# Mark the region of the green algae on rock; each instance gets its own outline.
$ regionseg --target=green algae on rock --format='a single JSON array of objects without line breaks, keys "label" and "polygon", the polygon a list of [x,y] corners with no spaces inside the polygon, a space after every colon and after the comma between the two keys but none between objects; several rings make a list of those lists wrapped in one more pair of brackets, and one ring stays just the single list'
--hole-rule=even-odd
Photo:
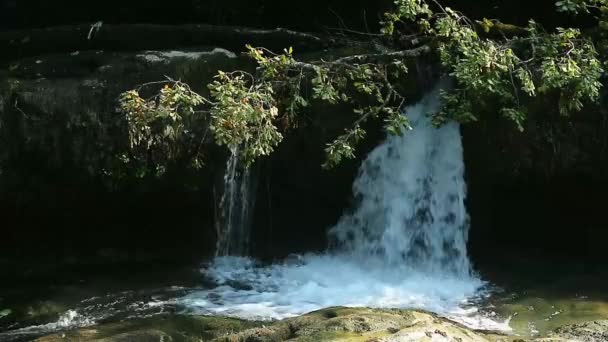
[{"label": "green algae on rock", "polygon": [[453,341],[470,342],[497,341],[497,339],[487,339],[484,334],[475,332],[463,326],[432,314],[420,311],[359,308],[329,308],[304,315],[275,322],[254,322],[230,318],[199,316],[171,316],[151,318],[134,321],[107,324],[65,333],[60,333],[40,338],[36,342],[87,341],[120,342],[125,341],[181,341],[185,342],[196,341],[231,342],[269,342],[288,341],[301,342],[324,341],[346,341],[355,342],[374,341],[378,342],[405,341]]}]

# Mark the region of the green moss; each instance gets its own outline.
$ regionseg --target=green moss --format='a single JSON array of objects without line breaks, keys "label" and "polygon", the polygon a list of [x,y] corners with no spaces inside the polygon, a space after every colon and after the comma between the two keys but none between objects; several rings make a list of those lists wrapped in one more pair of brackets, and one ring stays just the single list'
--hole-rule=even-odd
[{"label": "green moss", "polygon": [[262,323],[229,318],[201,316],[202,317],[180,316],[180,319],[176,320],[171,319],[168,324],[172,331],[182,331],[190,333],[188,334],[199,336],[205,339],[211,339],[220,336],[233,333],[260,326]]},{"label": "green moss", "polygon": [[157,317],[139,320],[107,324],[98,326],[93,329],[85,329],[65,334],[57,334],[38,340],[42,342],[50,342],[70,340],[87,340],[93,338],[108,341],[147,341],[154,337],[164,336],[175,342],[207,341],[226,336],[230,336],[235,333],[260,326],[262,323],[229,318],[201,316],[192,316],[176,315],[172,316]]},{"label": "green moss", "polygon": [[370,339],[369,335],[358,334],[353,332],[341,331],[334,331],[332,332],[322,332],[318,334],[311,336],[302,337],[298,339],[298,342],[335,341],[353,342],[366,341]]}]

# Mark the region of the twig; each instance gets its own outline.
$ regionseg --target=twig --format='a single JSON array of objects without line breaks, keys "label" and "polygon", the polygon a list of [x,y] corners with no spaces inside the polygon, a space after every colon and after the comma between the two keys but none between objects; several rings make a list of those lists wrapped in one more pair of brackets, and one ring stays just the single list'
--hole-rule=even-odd
[{"label": "twig", "polygon": [[370,34],[370,30],[368,25],[366,11],[367,10],[363,9],[363,19],[366,30],[367,33]]},{"label": "twig", "polygon": [[516,85],[514,80],[512,71],[510,69],[509,74],[511,83],[513,87],[514,92],[518,106],[520,106],[520,103],[519,92]]},{"label": "twig", "polygon": [[333,9],[329,8],[327,9],[337,18],[339,22],[342,26],[345,29],[349,29],[343,20]]},{"label": "twig", "polygon": [[366,36],[379,37],[383,36],[383,34],[377,33],[369,33],[353,30],[349,29],[337,28],[326,28],[327,30],[343,32],[359,35]]},{"label": "twig", "polygon": [[355,62],[360,63],[367,63],[371,61],[376,61],[389,60],[397,58],[403,58],[418,57],[425,54],[430,52],[431,48],[427,45],[425,45],[413,49],[407,50],[402,50],[393,52],[377,54],[368,54],[356,55],[340,58],[332,62],[335,63],[351,63]]},{"label": "twig", "polygon": [[433,1],[441,10],[444,14],[447,14],[447,12],[443,6],[436,0],[433,0]]},{"label": "twig", "polygon": [[[344,57],[332,61],[322,62],[325,64],[341,65],[360,64],[372,63],[373,62],[389,61],[394,59],[418,57],[431,52],[431,48],[427,44],[422,46],[408,50],[402,50],[393,52],[376,54],[363,54]],[[316,66],[314,63],[296,62],[293,66],[306,70],[314,70]]]}]

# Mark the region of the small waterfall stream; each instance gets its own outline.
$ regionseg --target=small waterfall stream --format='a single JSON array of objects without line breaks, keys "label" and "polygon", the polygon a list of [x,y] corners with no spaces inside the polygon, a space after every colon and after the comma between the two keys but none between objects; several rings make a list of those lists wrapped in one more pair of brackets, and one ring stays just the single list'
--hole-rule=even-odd
[{"label": "small waterfall stream", "polygon": [[249,241],[251,221],[251,211],[254,205],[252,196],[249,195],[252,193],[251,168],[245,168],[239,158],[238,149],[232,152],[228,158],[223,180],[223,186],[221,198],[216,208],[216,218],[215,222],[217,235],[216,252],[216,257],[229,256],[244,256],[248,255],[249,249]]},{"label": "small waterfall stream", "polygon": [[[247,257],[219,257],[201,270],[205,277],[215,283],[216,287],[194,292],[178,301],[186,312],[201,314],[217,314],[252,319],[280,319],[331,306],[357,306],[425,309],[450,317],[470,326],[492,329],[503,329],[504,325],[478,314],[475,303],[484,284],[472,271],[467,255],[468,216],[464,204],[466,193],[462,145],[459,127],[456,123],[450,123],[438,128],[433,127],[427,114],[437,110],[439,106],[439,87],[415,105],[405,110],[414,129],[401,136],[391,136],[371,153],[363,163],[353,187],[356,205],[328,232],[335,248],[326,254],[294,256],[281,264],[262,265]],[[238,189],[229,188],[227,195],[237,197]]]}]

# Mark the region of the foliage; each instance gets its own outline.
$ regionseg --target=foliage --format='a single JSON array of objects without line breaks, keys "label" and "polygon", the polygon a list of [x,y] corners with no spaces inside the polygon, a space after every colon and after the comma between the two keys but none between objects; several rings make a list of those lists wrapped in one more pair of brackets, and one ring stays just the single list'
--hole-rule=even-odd
[{"label": "foliage", "polygon": [[[309,106],[309,100],[317,100],[332,104],[343,103],[351,106],[357,118],[350,128],[346,128],[345,133],[329,143],[326,149],[327,157],[324,167],[334,167],[343,160],[353,158],[356,144],[366,135],[361,126],[366,120],[380,116],[384,118],[386,131],[393,134],[400,134],[403,128],[410,128],[407,119],[397,113],[405,100],[395,89],[392,82],[407,71],[402,61],[392,60],[388,63],[357,63],[342,59],[327,62],[321,61],[310,63],[297,62],[293,57],[291,49],[285,50],[283,54],[278,55],[262,48],[254,48],[248,46],[249,54],[259,64],[258,73],[262,82],[273,84],[281,112],[280,118],[286,129],[298,127],[298,112]],[[305,98],[303,89],[308,82],[313,91],[309,99]]]},{"label": "foliage", "polygon": [[[529,102],[538,95],[556,95],[559,100],[559,111],[563,116],[581,110],[585,101],[593,102],[599,98],[600,80],[604,70],[592,41],[581,34],[580,30],[572,28],[557,28],[555,33],[545,32],[539,24],[531,20],[525,30],[525,36],[509,36],[501,31],[501,38],[490,39],[488,33],[500,23],[486,19],[476,24],[462,14],[447,7],[438,6],[438,12],[432,12],[419,0],[395,1],[401,9],[398,16],[385,23],[385,32],[390,33],[396,22],[415,21],[426,35],[435,36],[442,63],[456,82],[454,88],[443,94],[443,109],[433,117],[437,125],[451,119],[466,122],[478,120],[478,114],[488,107],[497,108],[502,115],[513,122],[519,130],[523,130]],[[589,6],[603,5],[604,0],[590,1],[557,1],[558,10],[574,12],[588,11]],[[411,8],[419,8],[418,12],[412,13]]]},{"label": "foliage", "polygon": [[[138,164],[149,165],[159,175],[164,173],[170,163],[175,162],[186,155],[194,168],[199,168],[203,162],[200,146],[205,138],[205,134],[201,135],[195,128],[201,126],[200,122],[204,119],[204,114],[195,109],[207,100],[191,90],[189,86],[181,82],[172,82],[165,85],[158,94],[149,99],[143,99],[140,95],[138,90],[131,90],[122,94],[120,98],[121,110],[126,114],[129,130],[129,141],[131,149],[131,153],[122,157],[127,162],[134,162]],[[146,169],[143,167],[139,176],[143,176]]]},{"label": "foliage", "polygon": [[604,7],[608,5],[608,0],[560,0],[556,2],[557,11],[564,12],[568,12],[576,14],[583,13],[589,13],[591,9]]},{"label": "foliage", "polygon": [[277,127],[273,125],[273,121],[278,115],[278,109],[275,105],[275,101],[273,97],[273,86],[268,82],[252,82],[248,85],[244,72],[229,73],[220,72],[215,81],[209,85],[214,102],[211,108],[211,128],[218,144],[228,146],[233,152],[242,146],[242,156],[247,163],[253,162],[257,157],[270,154],[275,146],[282,140],[282,136],[278,131]]},{"label": "foliage", "polygon": [[422,17],[427,17],[432,15],[432,11],[428,5],[424,0],[394,0],[395,7],[394,11],[385,13],[385,21],[382,22],[383,26],[381,30],[383,34],[391,35],[395,33],[395,25],[400,22],[407,21],[414,21]]},{"label": "foliage", "polygon": [[[548,31],[531,19],[526,27],[517,27],[485,18],[476,22],[434,0],[394,0],[395,10],[385,14],[382,31],[385,38],[374,43],[382,45],[382,53],[349,56],[336,59],[304,62],[295,59],[291,48],[277,54],[264,48],[247,46],[247,55],[258,63],[254,74],[240,70],[220,72],[209,86],[211,94],[209,99],[195,93],[182,82],[172,81],[151,100],[143,100],[136,91],[125,92],[120,101],[129,119],[132,150],[162,166],[162,157],[169,160],[185,154],[173,145],[196,138],[189,125],[195,122],[207,121],[215,142],[240,155],[247,165],[272,152],[288,131],[299,126],[301,115],[314,101],[351,107],[355,115],[351,126],[327,145],[325,167],[334,167],[344,160],[354,158],[356,146],[365,136],[364,123],[371,119],[383,119],[386,133],[401,134],[410,128],[407,117],[400,111],[406,99],[398,90],[398,83],[406,72],[406,59],[416,55],[404,53],[402,42],[405,37],[416,37],[412,41],[423,42],[434,47],[446,72],[454,81],[452,87],[442,92],[443,108],[432,115],[436,126],[453,119],[463,123],[480,120],[483,113],[496,112],[514,124],[520,131],[524,129],[530,106],[536,101],[544,99],[556,103],[562,116],[568,116],[582,109],[585,103],[598,101],[604,68],[592,37],[576,28],[558,28]],[[557,11],[595,16],[599,29],[608,32],[605,18],[608,11],[608,0],[561,0],[556,2]],[[191,153],[196,164],[201,164],[200,153]]]},{"label": "foliage", "polygon": [[[410,128],[407,119],[398,112],[404,100],[392,83],[408,70],[402,61],[392,59],[387,63],[357,63],[341,60],[306,63],[295,61],[292,49],[287,49],[280,55],[262,48],[247,46],[248,55],[258,63],[256,76],[244,71],[220,72],[208,87],[212,96],[208,99],[194,92],[182,82],[169,80],[159,94],[148,100],[141,98],[136,90],[125,92],[120,99],[122,112],[126,112],[130,128],[131,146],[138,158],[149,159],[152,155],[152,162],[163,167],[166,162],[183,155],[182,151],[172,149],[180,140],[193,138],[192,131],[187,129],[189,123],[207,120],[216,143],[238,153],[247,166],[260,157],[269,155],[283,139],[283,133],[298,126],[298,114],[309,105],[310,100],[326,102],[330,104],[344,103],[352,107],[357,117],[352,126],[327,146],[327,160],[324,167],[333,167],[345,159],[354,157],[354,146],[366,135],[361,126],[369,118],[384,117],[386,131],[393,134],[400,134],[404,128]],[[201,162],[199,153],[193,157],[198,166]],[[311,88],[311,95],[307,96],[304,90],[305,86]]]}]

